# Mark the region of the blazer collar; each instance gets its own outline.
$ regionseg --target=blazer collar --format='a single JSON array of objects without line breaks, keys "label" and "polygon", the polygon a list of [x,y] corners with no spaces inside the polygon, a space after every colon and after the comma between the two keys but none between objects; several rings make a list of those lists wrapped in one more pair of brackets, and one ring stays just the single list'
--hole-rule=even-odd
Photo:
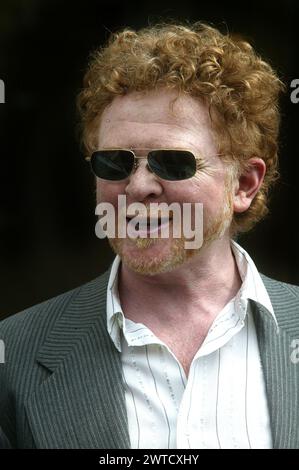
[{"label": "blazer collar", "polygon": [[47,368],[51,374],[30,397],[26,407],[27,416],[37,448],[130,448],[120,356],[107,333],[106,324],[106,294],[109,271],[102,276],[74,291],[74,295],[67,305],[63,305],[64,299],[62,295],[61,314],[47,338],[36,358],[40,365]]}]

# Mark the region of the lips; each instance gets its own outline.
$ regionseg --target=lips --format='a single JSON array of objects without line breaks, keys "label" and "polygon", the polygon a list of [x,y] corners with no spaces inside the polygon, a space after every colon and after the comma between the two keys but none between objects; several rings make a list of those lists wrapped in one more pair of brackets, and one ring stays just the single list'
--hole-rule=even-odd
[{"label": "lips", "polygon": [[147,224],[148,228],[152,223],[152,226],[156,225],[158,222],[158,225],[163,225],[171,221],[172,219],[172,217],[162,217],[154,218],[146,217],[148,218],[140,217],[136,218],[131,216],[127,216],[126,218],[127,222],[129,222],[134,218],[136,224],[137,222],[141,225],[143,225]]},{"label": "lips", "polygon": [[[147,217],[148,218],[140,217],[136,218],[129,216],[131,217],[126,217],[127,223],[128,223],[134,218],[134,227],[135,225],[136,229],[141,236],[148,235],[159,232],[160,234],[161,227],[166,226],[171,222],[172,218],[170,217],[158,217],[153,218]],[[137,225],[137,221],[139,224],[139,228],[136,227]]]}]

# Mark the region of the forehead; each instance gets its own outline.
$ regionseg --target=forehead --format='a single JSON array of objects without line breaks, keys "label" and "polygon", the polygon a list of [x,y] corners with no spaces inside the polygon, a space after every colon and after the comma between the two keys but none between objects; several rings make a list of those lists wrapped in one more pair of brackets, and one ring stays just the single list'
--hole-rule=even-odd
[{"label": "forehead", "polygon": [[163,146],[189,146],[200,149],[201,145],[214,146],[214,141],[208,108],[204,103],[185,94],[180,95],[175,91],[163,90],[144,93],[134,92],[124,96],[116,97],[103,113],[98,131],[98,146],[107,147],[112,145],[117,147],[148,148]]}]

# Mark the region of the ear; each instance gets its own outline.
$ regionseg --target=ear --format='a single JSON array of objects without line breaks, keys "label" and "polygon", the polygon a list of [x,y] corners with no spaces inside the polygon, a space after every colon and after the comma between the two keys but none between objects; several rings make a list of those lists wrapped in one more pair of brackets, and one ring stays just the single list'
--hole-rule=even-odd
[{"label": "ear", "polygon": [[253,157],[248,160],[248,167],[239,177],[235,184],[234,190],[233,201],[233,206],[234,212],[240,213],[246,211],[250,207],[251,203],[261,186],[265,175],[266,169],[266,164],[261,158]]}]

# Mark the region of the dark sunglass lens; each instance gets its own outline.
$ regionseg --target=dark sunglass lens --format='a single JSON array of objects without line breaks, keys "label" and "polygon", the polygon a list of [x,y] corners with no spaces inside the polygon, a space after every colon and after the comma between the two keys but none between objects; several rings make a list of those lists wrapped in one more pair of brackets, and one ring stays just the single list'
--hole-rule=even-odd
[{"label": "dark sunglass lens", "polygon": [[124,150],[104,150],[94,152],[91,157],[91,166],[94,173],[97,177],[108,180],[113,181],[118,181],[127,178],[130,174],[133,168],[134,162],[134,155],[130,151]]},{"label": "dark sunglass lens", "polygon": [[153,172],[163,179],[171,181],[175,181],[182,180],[190,178],[195,175],[196,169],[196,161],[194,155],[190,152],[182,150],[157,150],[149,153],[148,161],[150,167]]}]

